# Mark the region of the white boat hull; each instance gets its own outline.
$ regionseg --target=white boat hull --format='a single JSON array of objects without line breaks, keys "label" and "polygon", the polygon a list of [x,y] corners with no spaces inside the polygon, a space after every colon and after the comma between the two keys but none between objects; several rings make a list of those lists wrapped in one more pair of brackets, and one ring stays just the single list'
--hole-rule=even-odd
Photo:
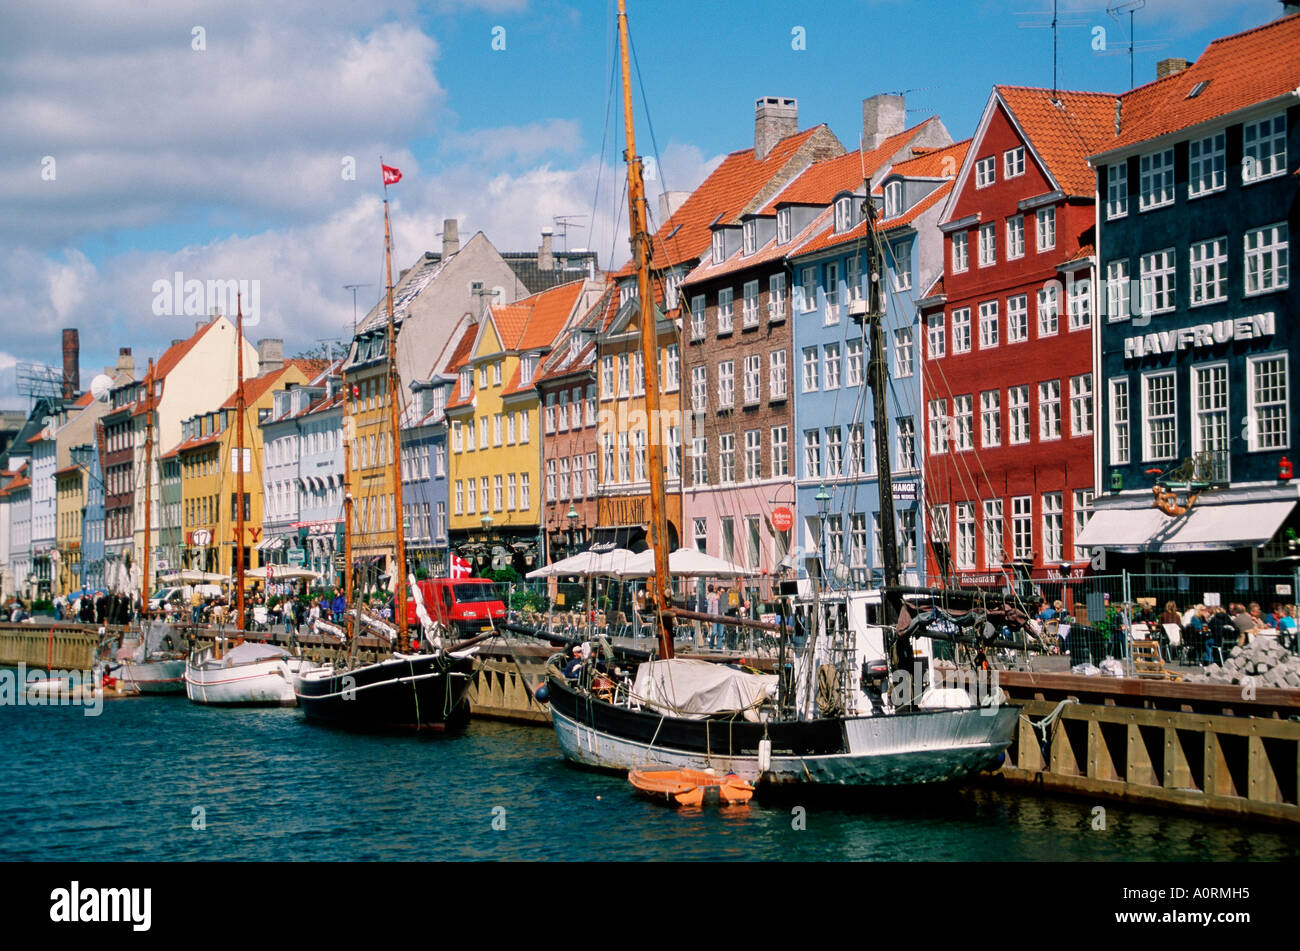
[{"label": "white boat hull", "polygon": [[184,677],[186,693],[191,702],[209,705],[242,706],[293,706],[297,703],[294,690],[295,677],[304,662],[297,658],[268,658],[247,663],[227,665],[212,658],[208,650],[186,662]]}]

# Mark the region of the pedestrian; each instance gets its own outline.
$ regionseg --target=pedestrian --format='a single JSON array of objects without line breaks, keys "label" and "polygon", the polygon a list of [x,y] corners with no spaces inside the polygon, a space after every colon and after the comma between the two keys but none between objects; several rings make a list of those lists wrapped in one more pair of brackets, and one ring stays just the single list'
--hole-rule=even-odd
[{"label": "pedestrian", "polygon": [[1264,625],[1260,617],[1260,609],[1258,603],[1252,602],[1248,610],[1243,604],[1234,605],[1234,615],[1231,619],[1239,631],[1238,646],[1246,646],[1256,631],[1263,629]]},{"label": "pedestrian", "polygon": [[[709,585],[707,596],[707,613],[716,617],[720,614],[720,602],[718,592],[714,585]],[[719,649],[722,643],[723,629],[721,623],[714,621],[711,626],[709,645],[710,649]]]},{"label": "pedestrian", "polygon": [[1220,649],[1231,640],[1235,641],[1240,633],[1224,605],[1216,606],[1214,612],[1207,621],[1205,629],[1206,633],[1204,659],[1206,665],[1214,662],[1214,651]]}]

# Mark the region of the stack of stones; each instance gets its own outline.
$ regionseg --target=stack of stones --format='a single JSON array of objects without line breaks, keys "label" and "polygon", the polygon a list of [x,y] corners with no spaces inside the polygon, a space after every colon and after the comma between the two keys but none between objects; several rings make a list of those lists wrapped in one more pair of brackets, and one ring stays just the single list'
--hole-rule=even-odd
[{"label": "stack of stones", "polygon": [[1247,646],[1234,646],[1221,668],[1217,663],[1203,667],[1203,674],[1190,676],[1185,679],[1189,682],[1224,684],[1245,684],[1252,681],[1257,687],[1270,687],[1286,689],[1300,689],[1300,658],[1278,643],[1275,637],[1257,637]]}]

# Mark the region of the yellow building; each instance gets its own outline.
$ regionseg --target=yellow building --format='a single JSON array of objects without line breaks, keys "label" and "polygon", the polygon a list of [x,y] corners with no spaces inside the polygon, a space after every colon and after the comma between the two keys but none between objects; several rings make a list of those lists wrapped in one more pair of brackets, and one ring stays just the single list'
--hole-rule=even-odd
[{"label": "yellow building", "polygon": [[54,472],[56,493],[56,548],[59,558],[54,574],[54,590],[57,595],[69,596],[81,589],[81,553],[82,529],[86,499],[86,471],[76,464],[72,464]]},{"label": "yellow building", "polygon": [[600,302],[605,285],[586,279],[567,283],[507,305],[492,306],[471,331],[473,338],[450,368],[459,377],[447,404],[450,450],[450,544],[477,568],[526,568],[537,562],[542,503],[541,470],[542,422],[535,382],[541,363],[565,330]]},{"label": "yellow building", "polygon": [[[237,518],[235,451],[238,439],[236,421],[236,394],[232,394],[218,409],[192,417],[182,423],[182,442],[166,453],[163,459],[178,458],[181,474],[181,505],[183,521],[183,567],[232,575],[234,568],[234,547]],[[326,361],[290,360],[285,365],[244,383],[246,405],[243,440],[249,461],[244,474],[244,516],[243,561],[246,571],[261,567],[256,545],[262,540],[262,441],[258,418],[272,409],[275,392],[291,385],[305,385],[327,365]]]}]

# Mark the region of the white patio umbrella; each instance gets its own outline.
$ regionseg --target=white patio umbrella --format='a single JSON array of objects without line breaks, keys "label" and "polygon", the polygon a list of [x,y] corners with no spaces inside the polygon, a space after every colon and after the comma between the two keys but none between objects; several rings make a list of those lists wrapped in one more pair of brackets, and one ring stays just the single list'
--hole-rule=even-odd
[{"label": "white patio umbrella", "polygon": [[577,554],[526,573],[526,578],[532,579],[569,576],[574,575],[585,575],[590,567],[596,555],[588,551]]},{"label": "white patio umbrella", "polygon": [[[753,571],[720,558],[708,555],[691,548],[681,548],[669,554],[668,571],[674,577],[699,577],[732,578],[752,576]],[[649,577],[654,571],[654,549],[648,549],[639,554],[627,565],[622,577]]]}]

